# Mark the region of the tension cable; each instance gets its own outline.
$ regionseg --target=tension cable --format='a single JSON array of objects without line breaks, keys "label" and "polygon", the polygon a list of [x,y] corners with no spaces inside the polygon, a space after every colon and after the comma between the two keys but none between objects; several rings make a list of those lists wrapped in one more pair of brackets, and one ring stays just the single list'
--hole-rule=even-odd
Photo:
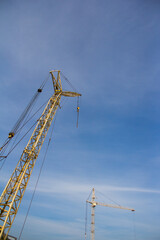
[{"label": "tension cable", "polygon": [[[33,106],[36,102],[40,93],[41,93],[45,85],[49,78],[49,75],[48,78],[42,82],[41,86],[40,87],[33,96],[31,100],[25,109],[22,113],[17,121],[10,132],[9,133],[8,137],[3,144],[1,148],[0,146],[0,151],[2,156],[0,156],[1,161],[2,160],[7,156],[3,156],[4,152],[5,152],[7,146],[11,140],[19,130],[21,125],[25,118],[26,120],[31,110],[32,107],[33,109]],[[2,151],[3,149],[4,151]]]},{"label": "tension cable", "polygon": [[56,115],[57,116],[56,114],[53,126],[51,131],[50,138],[49,138],[47,146],[43,159],[40,169],[37,180],[35,186],[30,202],[27,212],[25,217],[24,222],[22,226],[22,227],[18,240],[20,240],[22,234],[27,220],[31,206],[35,195],[35,191],[36,192],[39,181],[41,174],[46,158],[49,146],[52,139],[53,131],[56,119]]}]

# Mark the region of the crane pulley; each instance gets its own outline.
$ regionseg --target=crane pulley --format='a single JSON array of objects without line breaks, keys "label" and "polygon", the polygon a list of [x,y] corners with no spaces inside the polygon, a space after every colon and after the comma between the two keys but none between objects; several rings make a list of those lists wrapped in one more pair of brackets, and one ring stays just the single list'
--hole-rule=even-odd
[{"label": "crane pulley", "polygon": [[[4,142],[2,146],[0,148],[0,161],[1,161],[6,158],[7,158],[7,155],[4,155],[8,146],[12,140],[15,135],[19,132],[24,125],[25,125],[27,116],[28,116],[32,108],[39,96],[41,92],[42,92],[45,85],[48,80],[48,77],[41,85],[37,90],[33,96],[29,103],[24,110],[20,116],[10,132],[8,133],[8,137]],[[22,123],[24,124],[23,125],[21,128]],[[25,123],[23,123],[24,121],[25,121]]]},{"label": "crane pulley", "polygon": [[[15,218],[21,202],[29,180],[35,164],[40,151],[48,131],[52,121],[58,108],[60,104],[61,96],[72,97],[77,97],[82,95],[75,92],[63,92],[62,87],[60,75],[60,70],[54,70],[49,72],[51,73],[54,90],[54,93],[49,100],[31,136],[27,145],[23,151],[19,161],[8,182],[0,198],[0,239],[6,240],[11,227]],[[55,73],[57,73],[57,78],[55,77]]]}]

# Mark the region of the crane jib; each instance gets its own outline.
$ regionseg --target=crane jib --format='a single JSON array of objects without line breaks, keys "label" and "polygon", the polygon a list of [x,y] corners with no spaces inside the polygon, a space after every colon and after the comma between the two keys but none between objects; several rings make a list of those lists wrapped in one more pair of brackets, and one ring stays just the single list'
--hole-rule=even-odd
[{"label": "crane jib", "polygon": [[[6,239],[16,215],[23,197],[25,191],[32,172],[38,156],[46,136],[56,112],[60,104],[61,97],[63,94],[62,89],[60,77],[60,71],[57,71],[57,75],[57,80],[52,72],[56,72],[56,71],[51,71],[52,79],[55,85],[56,91],[53,95],[49,100],[31,136],[27,145],[23,151],[19,161],[18,162],[16,167],[12,174],[0,198],[0,239]],[[74,97],[76,96],[80,96],[80,94],[71,92],[66,92],[66,95],[63,96],[70,96]]]}]

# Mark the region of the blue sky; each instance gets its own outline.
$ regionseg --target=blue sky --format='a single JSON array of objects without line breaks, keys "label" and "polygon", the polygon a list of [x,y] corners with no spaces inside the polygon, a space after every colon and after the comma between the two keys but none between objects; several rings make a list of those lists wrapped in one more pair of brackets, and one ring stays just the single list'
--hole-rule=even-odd
[{"label": "blue sky", "polygon": [[[84,239],[85,207],[85,202],[93,186],[97,191],[98,200],[110,203],[108,199],[103,197],[98,192],[110,197],[121,205],[137,209],[134,215],[129,212],[96,206],[96,239],[107,239],[114,240],[118,239],[137,240],[160,240],[159,224],[160,220],[160,178],[159,174],[160,164],[160,105],[159,101],[160,87],[159,79],[160,67],[160,5],[159,1],[117,0],[112,1],[106,0],[79,0],[57,1],[51,0],[41,1],[7,0],[0,2],[0,27],[1,31],[0,44],[0,72],[1,86],[0,90],[1,112],[0,124],[1,144],[31,98],[44,79],[48,76],[49,71],[53,69],[60,69],[81,94],[79,128],[76,130],[76,99],[69,99],[58,112],[55,125],[53,137],[34,200],[21,239],[40,240],[46,238],[50,240],[77,240]],[[12,229],[11,234],[18,236],[23,222],[46,147],[45,143],[40,154]],[[2,191],[18,161],[22,151],[30,135],[21,143],[9,158],[0,173],[0,190]],[[37,108],[53,92],[50,78]],[[90,226],[88,222],[88,239]],[[66,89],[72,90],[68,87],[63,85]],[[88,210],[88,221],[90,213]]]}]

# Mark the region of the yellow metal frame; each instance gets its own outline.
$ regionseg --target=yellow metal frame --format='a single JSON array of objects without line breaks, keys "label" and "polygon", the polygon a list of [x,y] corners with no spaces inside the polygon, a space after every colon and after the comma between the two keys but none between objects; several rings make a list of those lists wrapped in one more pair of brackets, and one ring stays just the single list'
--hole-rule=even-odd
[{"label": "yellow metal frame", "polygon": [[[0,239],[7,239],[7,237],[18,210],[21,202],[29,180],[34,166],[43,143],[55,114],[60,103],[61,96],[72,96],[70,97],[80,96],[81,94],[70,92],[65,92],[68,94],[62,93],[62,87],[60,77],[60,71],[54,71],[56,70],[50,72],[52,77],[53,84],[55,92],[48,102],[41,117],[40,118],[28,143],[24,150],[18,163],[2,194],[0,198]],[[56,79],[53,72],[57,72],[57,79]]]}]

